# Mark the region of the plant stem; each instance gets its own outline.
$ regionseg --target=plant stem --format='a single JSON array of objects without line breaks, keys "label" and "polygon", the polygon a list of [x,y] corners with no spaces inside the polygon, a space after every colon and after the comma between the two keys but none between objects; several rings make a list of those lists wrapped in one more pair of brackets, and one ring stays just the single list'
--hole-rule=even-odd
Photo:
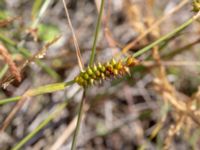
[{"label": "plant stem", "polygon": [[92,50],[90,58],[89,66],[90,64],[90,66],[93,65],[95,56],[96,49],[96,45],[98,37],[100,27],[101,23],[101,20],[103,12],[104,2],[106,0],[102,0],[101,3],[100,11],[98,17],[97,24],[96,25],[94,39],[93,43]]},{"label": "plant stem", "polygon": [[77,138],[80,127],[81,122],[83,113],[84,111],[83,112],[84,106],[84,105],[86,98],[86,89],[84,89],[82,99],[79,107],[78,118],[76,127],[73,138],[72,143],[71,150],[75,150],[76,148]]},{"label": "plant stem", "polygon": [[155,46],[161,43],[166,40],[167,40],[183,30],[187,27],[200,16],[200,12],[197,13],[197,14],[190,19],[188,20],[184,23],[178,27],[174,29],[174,30],[163,36],[149,45],[139,50],[135,53],[134,52],[133,57],[137,57],[150,50]]},{"label": "plant stem", "polygon": [[[74,83],[74,80],[71,80],[71,81],[60,83],[56,83],[43,86],[33,89],[28,90],[27,92],[28,92],[30,97],[33,96],[35,96],[43,94],[50,93],[56,91],[63,90],[65,87],[70,85]],[[17,96],[15,97],[9,98],[1,100],[0,101],[0,105],[6,104],[10,102],[14,102],[19,100],[23,97],[21,96]]]}]

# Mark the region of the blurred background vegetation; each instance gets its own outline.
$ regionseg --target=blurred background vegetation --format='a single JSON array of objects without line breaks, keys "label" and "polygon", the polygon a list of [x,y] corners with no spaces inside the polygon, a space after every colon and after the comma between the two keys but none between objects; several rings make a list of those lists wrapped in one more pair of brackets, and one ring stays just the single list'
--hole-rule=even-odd
[{"label": "blurred background vegetation", "polygon": [[[117,149],[153,149],[199,149],[200,132],[199,128],[200,76],[200,27],[199,18],[185,30],[164,41],[139,57],[141,64],[131,69],[131,74],[121,78],[105,80],[102,84],[90,87],[87,91],[85,107],[81,129],[78,136],[77,149]],[[54,83],[73,80],[80,71],[77,60],[76,51],[74,46],[72,33],[69,27],[62,1],[50,0],[0,0],[0,43],[2,51],[0,55],[0,99],[4,99],[18,96],[22,96],[27,100],[22,103],[20,108],[8,124],[6,129],[0,131],[0,150],[8,150],[19,144],[21,149],[27,149],[34,150],[43,149],[47,150],[52,149],[70,149],[71,142],[77,119],[78,106],[81,100],[83,91],[79,88],[78,84],[71,85],[62,90],[32,97],[34,95],[26,95],[28,90]],[[182,24],[196,14],[193,10],[192,0],[169,0],[165,1],[153,0],[107,0],[105,2],[97,46],[95,62],[106,62],[112,58],[121,59],[127,56],[131,55]],[[95,28],[100,6],[100,0],[67,0],[67,5],[72,24],[75,31],[85,67],[88,65],[94,37]],[[14,102],[8,102],[0,104],[0,126],[4,126],[7,115],[20,103]],[[33,133],[28,140],[21,145],[20,144],[29,133]],[[45,118],[44,126],[37,128]],[[197,0],[197,11],[200,4]],[[11,78],[16,79],[10,84]],[[41,93],[45,90],[41,88]]]}]

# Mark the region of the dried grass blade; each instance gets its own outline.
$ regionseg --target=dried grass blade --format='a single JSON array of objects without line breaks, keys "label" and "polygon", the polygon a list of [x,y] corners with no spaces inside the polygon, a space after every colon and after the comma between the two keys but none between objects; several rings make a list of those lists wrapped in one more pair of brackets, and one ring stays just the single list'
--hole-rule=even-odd
[{"label": "dried grass blade", "polygon": [[70,28],[72,33],[74,44],[76,51],[76,53],[78,61],[79,66],[81,71],[85,70],[84,69],[82,58],[79,46],[77,40],[76,35],[73,28],[69,14],[66,4],[65,0],[63,0],[63,3],[65,11],[69,25]]}]

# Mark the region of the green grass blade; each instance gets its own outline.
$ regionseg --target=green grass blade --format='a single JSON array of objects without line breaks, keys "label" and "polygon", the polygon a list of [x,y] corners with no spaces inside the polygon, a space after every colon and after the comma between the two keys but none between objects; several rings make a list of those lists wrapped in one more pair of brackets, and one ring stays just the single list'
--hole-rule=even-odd
[{"label": "green grass blade", "polygon": [[43,2],[43,0],[35,0],[34,4],[33,5],[31,15],[32,15],[32,19],[35,19],[38,14]]},{"label": "green grass blade", "polygon": [[169,40],[167,39],[171,38],[183,30],[191,24],[199,17],[200,13],[196,13],[198,14],[196,15],[195,16],[188,20],[184,23],[178,27],[174,29],[174,30],[163,36],[154,42],[147,46],[139,50],[135,53],[132,55],[135,57],[137,57],[150,50],[155,46],[163,42],[164,41]]},{"label": "green grass blade", "polygon": [[90,58],[89,66],[90,64],[90,66],[93,65],[96,51],[96,45],[97,41],[100,28],[102,15],[103,13],[104,1],[106,0],[102,0],[101,3],[100,12],[99,13],[97,22],[95,30],[94,39],[93,43],[92,50]]},{"label": "green grass blade", "polygon": [[[43,86],[33,89],[28,90],[26,93],[27,94],[29,95],[27,96],[33,97],[31,96],[43,95],[41,94],[51,93],[57,91],[62,90],[67,86],[71,85],[75,82],[74,81],[73,79],[72,81],[59,83],[56,83]],[[10,98],[0,100],[0,105],[3,105],[11,102],[15,102],[21,99],[23,97],[21,96],[18,96]]]},{"label": "green grass blade", "polygon": [[51,1],[52,0],[45,0],[42,6],[41,7],[40,11],[38,13],[37,17],[34,21],[32,25],[32,28],[36,28],[43,15],[47,9]]}]

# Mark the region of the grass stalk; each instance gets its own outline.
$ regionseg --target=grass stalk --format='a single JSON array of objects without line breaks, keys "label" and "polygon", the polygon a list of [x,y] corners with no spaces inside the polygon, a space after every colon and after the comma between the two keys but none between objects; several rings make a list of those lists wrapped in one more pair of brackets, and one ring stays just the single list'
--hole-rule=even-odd
[{"label": "grass stalk", "polygon": [[81,122],[83,113],[84,112],[83,108],[84,110],[84,105],[86,98],[86,89],[84,89],[82,99],[79,107],[78,118],[74,134],[72,142],[71,150],[75,150],[76,148],[76,146],[78,134],[80,127]]},{"label": "grass stalk", "polygon": [[43,15],[47,9],[51,1],[52,0],[45,0],[39,12],[37,17],[34,21],[32,25],[32,28],[36,28],[41,19]]},{"label": "grass stalk", "polygon": [[[30,96],[30,97],[44,94],[49,93],[51,93],[57,91],[62,90],[67,86],[72,85],[74,82],[74,80],[71,80],[71,81],[60,83],[56,83],[43,86],[33,89],[31,89],[27,91],[29,96]],[[3,105],[11,102],[15,102],[21,99],[23,97],[21,96],[18,96],[10,98],[0,100],[0,105]]]},{"label": "grass stalk", "polygon": [[199,18],[200,14],[200,12],[197,13],[197,14],[188,20],[178,27],[173,30],[167,34],[163,36],[149,45],[139,50],[135,53],[132,55],[135,57],[137,57],[150,50],[155,46],[171,38],[183,30],[191,24],[197,19]]},{"label": "grass stalk", "polygon": [[100,12],[99,13],[97,22],[94,35],[94,39],[93,43],[92,50],[90,57],[90,61],[89,64],[90,66],[93,65],[96,51],[96,45],[97,41],[100,28],[102,15],[103,13],[103,9],[105,0],[103,0],[101,1]]}]

